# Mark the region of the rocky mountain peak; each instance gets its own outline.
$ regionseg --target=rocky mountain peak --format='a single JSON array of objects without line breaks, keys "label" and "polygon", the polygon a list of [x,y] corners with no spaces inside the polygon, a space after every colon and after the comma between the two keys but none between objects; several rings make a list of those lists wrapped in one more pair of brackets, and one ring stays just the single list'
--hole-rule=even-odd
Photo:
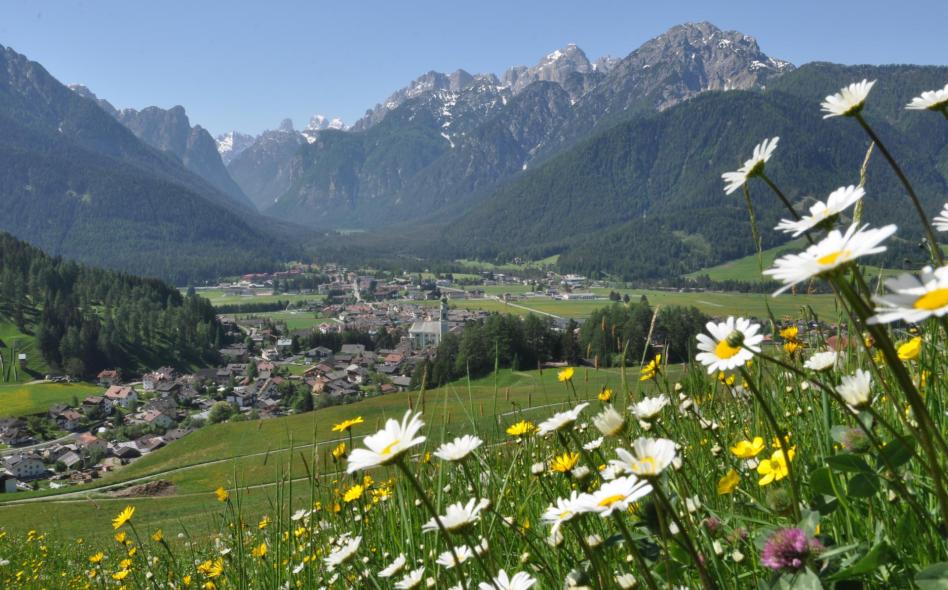
[{"label": "rocky mountain peak", "polygon": [[288,118],[284,118],[280,123],[278,127],[278,131],[291,133],[295,132],[294,125],[292,119]]},{"label": "rocky mountain peak", "polygon": [[594,67],[585,54],[575,43],[570,43],[564,47],[548,54],[532,67],[516,66],[507,70],[502,77],[503,83],[509,86],[514,94],[519,94],[524,88],[537,81],[549,81],[558,83],[565,88],[568,84],[568,78],[577,74],[588,74],[594,71]]},{"label": "rocky mountain peak", "polygon": [[84,85],[80,84],[70,84],[66,86],[75,93],[83,97],[94,101],[104,110],[112,116],[117,116],[118,110],[108,101],[104,99],[100,99],[93,91]]},{"label": "rocky mountain peak", "polygon": [[666,108],[695,93],[707,90],[743,89],[762,86],[768,77],[793,69],[793,65],[788,62],[768,56],[762,52],[756,40],[752,37],[736,31],[724,31],[707,22],[680,24],[646,43],[627,57],[619,66],[628,72],[658,68],[667,73],[673,72],[693,74],[689,82],[683,79],[680,96],[672,92],[663,103],[656,105],[660,108]]},{"label": "rocky mountain peak", "polygon": [[216,137],[217,148],[225,165],[229,163],[242,152],[253,144],[256,139],[251,135],[234,131],[229,132]]}]

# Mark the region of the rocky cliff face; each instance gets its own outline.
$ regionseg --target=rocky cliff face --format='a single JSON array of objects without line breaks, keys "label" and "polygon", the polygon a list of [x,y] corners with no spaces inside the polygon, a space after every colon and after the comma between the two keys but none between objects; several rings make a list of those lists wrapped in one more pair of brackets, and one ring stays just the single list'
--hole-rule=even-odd
[{"label": "rocky cliff face", "polygon": [[531,84],[540,81],[554,82],[570,93],[571,98],[575,99],[582,95],[597,81],[602,78],[603,72],[589,61],[585,53],[572,42],[565,47],[549,54],[532,67],[518,66],[508,69],[504,74],[502,78],[503,83],[508,86],[514,94],[519,94]]},{"label": "rocky cliff face", "polygon": [[291,183],[291,161],[306,140],[302,134],[294,130],[291,123],[287,124],[287,119],[277,130],[267,131],[256,138],[251,145],[240,151],[229,163],[227,168],[233,179],[250,198],[256,207],[262,210],[272,205],[275,199],[287,190]]},{"label": "rocky cliff face", "polygon": [[73,85],[69,88],[79,95],[96,101],[100,107],[114,117],[140,139],[155,148],[172,155],[182,162],[187,169],[195,173],[238,203],[249,207],[252,203],[229,175],[218,151],[218,144],[208,132],[198,125],[192,127],[184,108],[180,105],[167,110],[154,106],[139,110],[128,108],[119,110],[106,100],[98,98],[90,89],[80,85]]},{"label": "rocky cliff face", "polygon": [[706,22],[679,25],[649,41],[621,60],[604,64],[605,75],[577,101],[572,114],[564,124],[561,133],[565,145],[581,139],[593,128],[600,129],[620,121],[637,112],[662,110],[707,91],[761,88],[772,78],[792,70],[793,65],[785,61],[770,57],[763,53],[754,38],[735,31],[724,31]]},{"label": "rocky cliff face", "polygon": [[255,136],[234,131],[229,132],[216,137],[217,149],[225,166],[227,165],[242,152],[253,144],[255,140]]}]

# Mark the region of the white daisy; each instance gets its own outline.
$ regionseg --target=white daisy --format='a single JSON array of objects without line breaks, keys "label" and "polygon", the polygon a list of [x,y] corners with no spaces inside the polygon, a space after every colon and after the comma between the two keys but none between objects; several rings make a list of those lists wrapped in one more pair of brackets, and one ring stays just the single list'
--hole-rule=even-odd
[{"label": "white daisy", "polygon": [[580,412],[590,403],[581,403],[574,408],[568,411],[556,413],[550,418],[542,422],[538,426],[538,435],[546,435],[552,433],[572,425],[578,419]]},{"label": "white daisy", "polygon": [[943,209],[940,214],[933,219],[933,223],[936,230],[940,232],[944,232],[948,231],[948,203],[946,203]]},{"label": "white daisy", "polygon": [[948,83],[944,88],[936,90],[922,92],[921,96],[913,98],[911,102],[906,105],[906,110],[929,110],[938,111],[948,108]]},{"label": "white daisy", "polygon": [[615,467],[632,473],[638,476],[648,478],[657,476],[673,462],[677,454],[676,445],[673,441],[664,438],[656,439],[641,437],[634,441],[631,453],[621,448],[615,449],[619,459],[610,461]]},{"label": "white daisy", "polygon": [[832,368],[838,363],[839,355],[836,351],[822,351],[814,354],[808,359],[805,361],[804,366],[808,369],[818,372],[821,372]]},{"label": "white daisy", "polygon": [[404,554],[400,554],[390,565],[378,572],[378,576],[382,578],[388,578],[399,572],[405,565],[407,560]]},{"label": "white daisy", "polygon": [[491,583],[483,582],[478,585],[479,590],[529,590],[536,583],[535,579],[525,572],[519,572],[509,577],[505,570],[501,569]]},{"label": "white daisy", "polygon": [[610,481],[615,479],[623,473],[621,469],[617,469],[614,465],[608,465],[598,472],[600,476],[604,481]]},{"label": "white daisy", "polygon": [[331,551],[329,555],[324,560],[325,564],[331,569],[342,564],[352,557],[358,549],[363,538],[359,536],[352,539],[343,539],[341,546]]},{"label": "white daisy", "polygon": [[663,408],[669,404],[671,400],[664,394],[652,397],[647,397],[630,407],[630,409],[637,419],[644,421],[650,421],[659,415]]},{"label": "white daisy", "polygon": [[598,449],[602,444],[604,442],[604,438],[601,436],[583,445],[584,450],[588,451],[592,451]]},{"label": "white daisy", "polygon": [[762,140],[764,141],[755,146],[751,159],[745,161],[744,165],[734,172],[726,172],[722,174],[722,178],[725,182],[725,193],[729,195],[739,189],[746,183],[748,179],[757,176],[763,172],[765,164],[768,161],[775,150],[779,141],[779,137]]},{"label": "white daisy", "polygon": [[857,369],[854,375],[846,376],[842,376],[840,384],[836,389],[838,393],[849,406],[858,409],[868,406],[871,401],[871,385],[872,379],[870,373],[861,369]]},{"label": "white daisy", "polygon": [[[452,504],[447,507],[445,515],[440,517],[441,522],[446,530],[450,532],[459,531],[468,527],[479,521],[481,512],[489,506],[489,501],[482,499],[472,498],[465,505],[459,502]],[[439,528],[436,520],[433,516],[422,528],[423,531],[437,531]]]},{"label": "white daisy", "polygon": [[464,459],[472,452],[484,443],[479,437],[471,435],[464,435],[450,442],[441,444],[434,454],[435,456],[445,461],[454,462],[460,461]]},{"label": "white daisy", "polygon": [[891,293],[873,298],[879,306],[875,309],[876,315],[869,319],[869,324],[887,323],[898,321],[917,323],[929,317],[942,317],[948,314],[948,265],[934,270],[930,267],[923,268],[920,275],[904,274],[898,277],[888,279],[884,284]]},{"label": "white daisy", "polygon": [[460,545],[455,548],[455,552],[457,555],[457,560],[455,561],[454,556],[450,550],[440,554],[436,561],[436,563],[448,569],[451,569],[460,563],[462,564],[474,557],[474,552],[468,545]]},{"label": "white daisy", "polygon": [[350,455],[347,469],[348,473],[377,466],[390,464],[411,448],[426,441],[425,436],[415,437],[424,425],[420,418],[420,413],[412,415],[411,409],[405,413],[401,423],[393,419],[389,419],[382,430],[372,435],[365,437],[364,444],[368,449],[354,449]]},{"label": "white daisy", "polygon": [[875,229],[859,228],[853,224],[844,235],[837,230],[831,231],[823,240],[809,247],[803,253],[786,255],[776,260],[773,267],[762,272],[785,284],[774,295],[778,295],[795,285],[835,269],[860,257],[885,251],[886,247],[880,244],[898,230],[894,224]]},{"label": "white daisy", "polygon": [[301,520],[309,518],[311,514],[311,510],[304,509],[300,509],[295,511],[291,517],[291,520],[295,522]]},{"label": "white daisy", "polygon": [[864,197],[865,193],[863,188],[851,185],[847,187],[842,187],[832,192],[825,203],[820,201],[810,207],[810,214],[803,216],[798,220],[781,220],[775,229],[788,233],[792,233],[793,237],[797,237],[831,219]]},{"label": "white daisy", "polygon": [[824,119],[836,116],[852,116],[857,114],[862,110],[866,99],[876,81],[863,80],[843,88],[836,94],[827,96],[821,106],[824,113]]},{"label": "white daisy", "polygon": [[710,322],[705,326],[711,336],[701,334],[697,335],[698,347],[701,352],[695,356],[697,360],[708,367],[708,374],[732,369],[742,366],[753,357],[755,352],[760,352],[760,344],[763,340],[763,336],[759,333],[760,325],[743,318],[735,318],[733,316],[720,323]]},{"label": "white daisy", "polygon": [[641,480],[633,475],[612,480],[605,483],[595,492],[582,494],[578,499],[576,504],[584,512],[594,512],[605,518],[616,512],[622,512],[628,509],[629,505],[648,495],[652,491],[652,487],[646,480]]},{"label": "white daisy", "polygon": [[619,586],[621,590],[630,590],[634,588],[638,583],[637,579],[632,574],[628,573],[622,573],[616,575],[616,581]]},{"label": "white daisy", "polygon": [[595,427],[605,436],[615,436],[621,432],[625,424],[625,419],[611,405],[605,407],[600,413],[593,417],[592,421]]},{"label": "white daisy", "polygon": [[541,517],[544,522],[551,524],[551,534],[556,534],[564,523],[572,519],[583,511],[579,501],[579,491],[573,490],[568,498],[559,498],[545,510]]},{"label": "white daisy", "polygon": [[395,583],[394,588],[397,590],[409,590],[415,587],[422,582],[425,567],[423,566],[409,572],[406,576],[399,581]]}]

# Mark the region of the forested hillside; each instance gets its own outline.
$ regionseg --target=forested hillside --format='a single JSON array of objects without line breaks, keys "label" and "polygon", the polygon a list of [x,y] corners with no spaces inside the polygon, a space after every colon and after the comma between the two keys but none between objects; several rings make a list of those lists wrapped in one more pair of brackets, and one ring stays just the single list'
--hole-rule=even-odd
[{"label": "forested hillside", "polygon": [[281,254],[294,252],[285,238],[277,235],[276,224],[241,206],[183,166],[180,161],[145,144],[90,99],[81,97],[61,84],[40,66],[10,49],[0,48],[0,228],[50,252],[94,264],[182,282],[270,267]]},{"label": "forested hillside", "polygon": [[213,308],[207,300],[194,295],[183,296],[178,290],[156,279],[145,279],[122,273],[94,268],[47,255],[41,251],[7,234],[0,233],[0,320],[14,323],[19,331],[35,336],[38,349],[50,367],[75,376],[90,376],[104,368],[122,367],[128,373],[164,365],[180,366],[199,365],[216,360],[216,351],[222,344],[222,333]]},{"label": "forested hillside", "polygon": [[[535,259],[558,253],[561,269],[587,273],[606,272],[637,279],[676,275],[752,253],[747,209],[739,195],[724,196],[719,174],[737,168],[761,139],[780,135],[780,147],[767,169],[801,211],[811,202],[810,195],[822,199],[839,184],[838,170],[850,171],[847,181],[855,184],[869,141],[853,121],[822,119],[818,103],[824,95],[851,81],[867,77],[879,80],[869,101],[866,114],[904,166],[932,216],[948,198],[948,128],[930,125],[929,113],[905,112],[901,107],[922,90],[940,86],[948,75],[948,68],[907,66],[859,67],[813,64],[781,77],[778,85],[763,92],[736,91],[707,93],[656,115],[635,118],[600,134],[503,187],[444,232],[443,239],[454,246],[453,254],[506,260],[518,255]],[[895,222],[902,228],[891,250],[890,262],[916,256],[919,227],[901,186],[878,153],[869,166],[865,220]],[[786,239],[771,229],[786,212],[764,185],[754,185],[752,192],[766,248]]]}]

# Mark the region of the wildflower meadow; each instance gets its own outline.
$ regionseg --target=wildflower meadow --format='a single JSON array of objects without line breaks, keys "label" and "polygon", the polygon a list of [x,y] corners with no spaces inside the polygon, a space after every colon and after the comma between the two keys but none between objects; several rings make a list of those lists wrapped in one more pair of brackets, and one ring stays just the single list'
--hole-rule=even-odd
[{"label": "wildflower meadow", "polygon": [[[530,588],[687,589],[948,588],[948,353],[948,271],[937,236],[948,229],[948,209],[930,220],[898,160],[862,113],[874,82],[863,81],[844,88],[821,104],[828,125],[859,125],[869,137],[869,157],[884,159],[905,186],[905,206],[917,210],[930,266],[898,276],[871,279],[864,264],[901,233],[895,225],[865,225],[862,197],[873,189],[864,169],[840,171],[840,178],[860,178],[859,183],[826,188],[828,196],[801,214],[779,187],[794,180],[769,177],[766,163],[782,155],[778,137],[763,140],[739,170],[724,173],[726,200],[743,193],[759,245],[750,190],[765,190],[787,206],[787,217],[777,228],[809,242],[803,251],[778,258],[763,274],[782,284],[774,296],[819,280],[833,290],[846,320],[828,329],[805,310],[795,319],[729,317],[710,322],[696,340],[694,362],[673,375],[660,353],[625,371],[613,389],[590,388],[577,368],[563,368],[558,379],[570,401],[549,408],[543,420],[515,414],[496,417],[497,429],[475,431],[472,407],[469,433],[455,438],[444,436],[442,425],[429,424],[419,403],[374,431],[353,404],[351,418],[333,428],[346,440],[332,448],[333,472],[308,471],[304,492],[293,478],[276,477],[273,502],[265,512],[246,510],[239,479],[206,491],[215,504],[218,533],[210,537],[167,536],[136,524],[143,507],[134,502],[100,527],[111,531],[108,542],[53,538],[40,527],[24,535],[0,529],[0,586],[10,588],[182,589],[317,588],[526,590]],[[948,125],[948,86],[921,94],[906,106],[935,125]]]}]

